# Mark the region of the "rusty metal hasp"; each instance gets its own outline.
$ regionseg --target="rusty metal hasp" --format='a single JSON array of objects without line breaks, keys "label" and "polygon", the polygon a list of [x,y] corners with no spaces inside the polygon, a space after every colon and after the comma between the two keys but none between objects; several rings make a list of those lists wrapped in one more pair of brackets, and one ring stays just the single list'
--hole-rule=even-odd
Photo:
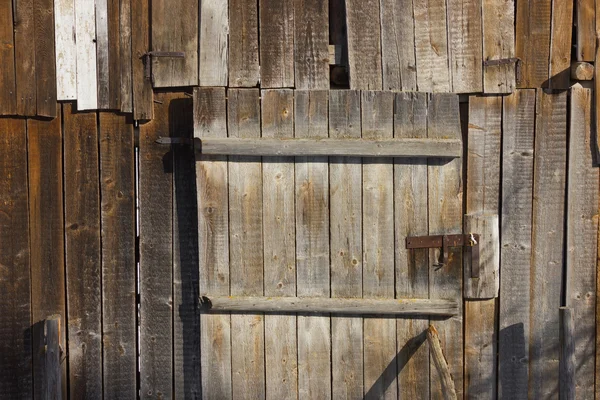
[{"label": "rusty metal hasp", "polygon": [[471,250],[471,274],[473,278],[479,277],[479,242],[480,234],[471,233],[469,234],[435,235],[431,236],[424,236],[406,237],[406,248],[409,249],[436,248],[441,248],[442,258],[442,266],[447,265],[449,257],[449,247],[464,247]]}]

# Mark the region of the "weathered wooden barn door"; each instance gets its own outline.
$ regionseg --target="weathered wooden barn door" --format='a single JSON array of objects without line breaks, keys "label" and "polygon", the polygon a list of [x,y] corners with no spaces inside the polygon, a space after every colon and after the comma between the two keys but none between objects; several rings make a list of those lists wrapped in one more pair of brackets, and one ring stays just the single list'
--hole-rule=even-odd
[{"label": "weathered wooden barn door", "polygon": [[[196,88],[194,94],[194,134],[197,140],[196,164],[198,200],[200,295],[232,304],[251,297],[258,301],[282,297],[313,299],[316,304],[329,298],[446,300],[447,315],[431,316],[430,302],[413,301],[422,311],[403,316],[324,313],[263,313],[255,311],[230,312],[214,310],[201,313],[201,374],[203,398],[226,399],[429,398],[442,398],[441,378],[430,361],[425,332],[430,322],[437,327],[459,398],[463,391],[462,250],[451,249],[447,262],[441,265],[440,249],[406,249],[406,237],[463,233],[463,168],[458,95],[448,94],[400,93],[372,91],[321,91]],[[270,148],[268,138],[281,140]]]}]

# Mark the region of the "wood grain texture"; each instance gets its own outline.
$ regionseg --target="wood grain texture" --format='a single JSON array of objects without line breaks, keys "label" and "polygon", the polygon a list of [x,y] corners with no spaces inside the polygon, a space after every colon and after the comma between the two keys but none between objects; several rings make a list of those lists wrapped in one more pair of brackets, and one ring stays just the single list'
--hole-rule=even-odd
[{"label": "wood grain texture", "polygon": [[173,388],[172,376],[173,360],[173,290],[172,286],[173,272],[173,246],[172,193],[173,189],[172,156],[169,149],[155,143],[157,137],[169,132],[176,116],[172,108],[173,102],[182,95],[170,93],[161,93],[156,96],[158,101],[154,120],[140,126],[139,139],[140,143],[139,156],[140,161],[139,170],[139,232],[140,250],[139,272],[140,308],[139,314],[140,378],[140,393],[143,398],[160,398],[171,395]]},{"label": "wood grain texture", "polygon": [[529,306],[531,286],[530,282],[532,247],[531,224],[532,214],[535,105],[535,90],[518,90],[503,99],[502,195],[501,270],[499,329],[498,396],[505,398],[527,398],[528,394],[530,315]]},{"label": "wood grain texture", "polygon": [[328,2],[320,0],[293,0],[294,4],[294,59],[295,85],[296,89],[329,89],[329,53],[328,49],[329,37],[329,30],[328,25],[329,17]]},{"label": "wood grain texture", "polygon": [[[362,170],[360,158],[351,158],[331,157],[329,166],[330,180],[329,188],[331,269],[331,297],[362,297],[362,209],[361,196],[356,194],[362,192]],[[347,318],[335,316],[331,322],[332,360],[332,394],[334,398],[359,398],[364,394],[363,379],[363,324],[360,318]],[[361,102],[360,91],[335,90],[329,93],[329,138],[361,138]]]},{"label": "wood grain texture", "polygon": [[294,7],[290,2],[275,0],[259,0],[260,64],[260,83],[262,88],[294,87]]},{"label": "wood grain texture", "polygon": [[448,58],[446,4],[445,0],[414,0],[415,49],[417,68],[417,87],[419,91],[428,92],[449,92],[451,88],[451,79]]},{"label": "wood grain texture", "polygon": [[32,367],[31,332],[27,332],[31,325],[31,293],[29,233],[27,175],[27,149],[26,120],[20,119],[0,118],[0,152],[3,156],[0,161],[0,241],[2,245],[0,252],[0,263],[3,267],[0,272],[0,307],[3,311],[0,315],[0,353],[4,356],[0,357],[0,397],[11,398],[32,398]]},{"label": "wood grain texture", "polygon": [[[464,298],[473,299],[490,299],[498,297],[500,280],[499,276],[500,250],[499,219],[497,214],[488,214],[481,212],[466,214],[464,217],[464,234],[479,233],[478,247],[479,245],[479,261],[478,265],[473,265],[471,258],[472,250],[464,252]],[[475,276],[474,271],[477,271]]]},{"label": "wood grain texture", "polygon": [[36,116],[36,111],[37,99],[36,95],[35,50],[34,41],[30,39],[34,36],[34,23],[33,0],[19,0],[14,3],[14,28],[15,62],[17,105],[17,114],[27,116]]},{"label": "wood grain texture", "polygon": [[62,350],[61,349],[60,339],[62,329],[59,315],[51,315],[46,320],[40,321],[32,326],[33,346],[33,369],[35,378],[33,394],[34,398],[51,399],[61,399],[63,395],[63,389],[65,382],[62,378],[60,362]]},{"label": "wood grain texture", "polygon": [[[514,25],[515,19],[514,0],[482,0],[483,57],[483,60],[495,60],[515,57],[515,34]],[[512,93],[516,85],[515,64],[504,64],[506,65],[483,66],[483,89],[485,93]]]},{"label": "wood grain texture", "polygon": [[386,90],[393,90],[416,91],[417,87],[416,61],[414,44],[415,42],[413,10],[413,0],[403,0],[399,1],[389,0],[382,0],[380,4],[381,24],[381,46],[383,83],[382,88]]},{"label": "wood grain texture", "polygon": [[594,76],[594,65],[590,63],[586,62],[576,62],[571,64],[570,71],[571,79],[576,80],[581,80],[586,81],[593,80]]},{"label": "wood grain texture", "polygon": [[370,90],[382,90],[382,47],[381,38],[380,5],[378,0],[369,0],[365,1],[347,0],[346,5],[349,68],[351,89]]},{"label": "wood grain texture", "polygon": [[226,86],[228,83],[228,34],[229,30],[228,11],[228,3],[220,0],[205,0],[200,2],[199,63],[199,82],[200,86]]},{"label": "wood grain texture", "polygon": [[94,40],[95,48],[97,96],[97,107],[100,109],[107,109],[109,102],[109,38],[108,15],[108,4],[109,0],[95,0],[95,20],[96,18]]},{"label": "wood grain texture", "polygon": [[54,28],[56,52],[57,92],[57,100],[73,100],[77,98],[77,83],[76,79],[77,61],[77,53],[75,37],[75,4],[74,0],[57,0],[54,4]]},{"label": "wood grain texture", "polygon": [[[328,207],[329,201],[328,157],[297,157],[295,168],[296,216],[296,241],[297,295],[330,297],[330,274],[329,217]],[[299,315],[297,320],[298,332],[298,398],[327,399],[331,397],[330,340],[330,316],[311,316]],[[308,137],[328,137],[328,91],[295,91],[295,136],[299,138]]]},{"label": "wood grain texture", "polygon": [[101,253],[100,224],[100,199],[98,159],[98,138],[96,113],[77,113],[73,103],[65,103],[62,107],[64,144],[65,235],[66,260],[69,355],[69,393],[72,398],[102,399],[102,348]]},{"label": "wood grain texture", "polygon": [[550,54],[549,75],[550,79],[549,86],[552,89],[568,89],[570,85],[571,50],[572,44],[573,16],[573,2],[567,1],[558,1],[554,0],[552,4],[552,26]]},{"label": "wood grain texture", "polygon": [[228,57],[229,65],[229,87],[254,87],[260,82],[259,51],[258,1],[254,0],[230,0],[229,5],[229,53]]},{"label": "wood grain texture", "polygon": [[456,400],[458,397],[456,391],[454,382],[445,356],[441,344],[439,334],[433,325],[430,325],[427,331],[427,337],[430,347],[432,360],[435,366],[441,382],[443,398],[446,400]]},{"label": "wood grain texture", "polygon": [[590,398],[594,397],[593,386],[596,324],[594,324],[596,300],[596,274],[598,218],[599,187],[600,183],[597,165],[596,150],[592,140],[592,91],[575,84],[571,91],[568,161],[568,205],[566,219],[566,277],[567,281],[566,290],[567,305],[573,309],[573,317],[577,322],[574,333],[576,369],[575,382],[576,398]]},{"label": "wood grain texture", "polygon": [[[121,70],[126,63],[130,63],[131,55],[131,46],[129,26],[125,27],[126,30],[121,31],[121,19],[130,19],[130,0],[107,0],[108,51],[108,64],[109,68],[108,85],[107,108],[114,110],[121,110],[121,95],[128,87],[131,91],[131,82],[122,82],[121,75]],[[129,48],[129,54],[122,58],[124,52],[121,48],[122,45]],[[121,13],[124,14],[122,18]]]},{"label": "wood grain texture", "polygon": [[[34,324],[44,320],[49,316],[57,314],[61,316],[61,325],[65,327],[66,316],[65,293],[65,262],[63,188],[63,163],[61,118],[50,120],[27,119],[28,147],[29,224],[30,237],[31,293],[32,323]],[[62,363],[62,397],[66,399],[67,393],[66,364]],[[62,348],[66,350],[66,330],[62,329],[60,341]],[[36,377],[34,372],[34,382]]]},{"label": "wood grain texture", "polygon": [[149,4],[149,0],[131,0],[131,46],[132,92],[133,120],[151,120],[153,117],[153,94],[151,81],[145,78],[144,64],[141,57],[150,50],[150,30],[149,23],[150,17]]},{"label": "wood grain texture", "polygon": [[[97,78],[103,78],[103,74],[107,77],[108,59],[104,60],[102,50],[99,54],[101,59],[97,62],[96,43],[95,7],[93,3],[85,0],[75,0],[75,33],[77,40],[76,52],[77,62],[77,110],[92,110],[98,108],[98,83]],[[107,56],[107,46],[104,56]],[[102,14],[98,16],[101,18]]]},{"label": "wood grain texture", "polygon": [[[229,233],[227,156],[197,156],[196,168],[198,212],[198,238],[199,248],[200,294],[229,295],[230,272],[229,267]],[[231,316],[226,315],[201,315],[201,354],[202,358],[201,373],[203,398],[214,399],[232,399],[231,339]],[[224,88],[196,88],[194,92],[194,137],[227,137],[226,93]]]},{"label": "wood grain texture", "polygon": [[17,95],[16,90],[15,59],[15,47],[13,29],[13,5],[11,1],[3,1],[0,5],[0,63],[3,67],[0,71],[0,115],[12,115],[16,114]]},{"label": "wood grain texture", "polygon": [[474,300],[465,302],[465,329],[464,333],[465,361],[465,398],[495,398],[497,394],[497,356],[498,347],[497,343],[498,333],[496,326],[498,302],[495,298],[486,300]]},{"label": "wood grain texture", "polygon": [[595,56],[596,44],[596,17],[596,2],[593,0],[577,0],[575,8],[576,12],[575,16],[576,32],[576,55],[577,61],[593,61]]},{"label": "wood grain texture", "polygon": [[136,288],[137,276],[135,243],[136,239],[135,216],[135,165],[133,124],[124,117],[111,113],[99,113],[99,132],[102,256],[102,290],[103,368],[104,396],[111,398],[133,397],[136,392],[137,354],[137,330],[136,323],[137,309]]},{"label": "wood grain texture", "polygon": [[523,88],[533,88],[546,87],[548,83],[549,68],[552,0],[523,0],[516,3],[516,48],[515,52],[516,56],[522,60],[521,65],[521,78],[516,87]]},{"label": "wood grain texture", "polygon": [[35,41],[35,68],[36,98],[37,102],[36,109],[36,114],[40,116],[51,117],[56,117],[57,113],[55,48],[54,35],[54,5],[53,0],[35,0],[33,6],[34,32],[34,36],[26,39]]},{"label": "wood grain texture", "polygon": [[198,0],[187,0],[174,2],[163,0],[153,0],[151,10],[152,51],[185,52],[184,58],[158,57],[152,57],[152,79],[154,87],[194,86],[198,84],[198,34],[199,26],[198,22],[199,16],[197,11],[199,6]]},{"label": "wood grain texture", "polygon": [[574,400],[576,397],[576,386],[575,382],[576,370],[575,345],[575,330],[574,325],[573,309],[568,307],[560,307],[559,312],[560,328],[560,355],[559,364],[560,368],[559,373],[559,398],[562,399]]},{"label": "wood grain texture", "polygon": [[121,84],[120,87],[120,111],[126,113],[133,113],[133,93],[132,70],[132,0],[120,0],[119,3],[119,61],[120,65],[119,70]]},{"label": "wood grain texture", "polygon": [[[276,157],[263,160],[262,170],[263,206],[264,292],[265,296],[296,296],[295,208],[294,167],[294,157]],[[266,399],[296,399],[298,395],[297,388],[297,350],[296,317],[285,315],[265,315],[265,355]],[[294,136],[294,91],[285,89],[278,90],[263,90],[261,98],[262,126],[262,137],[290,138]]]}]

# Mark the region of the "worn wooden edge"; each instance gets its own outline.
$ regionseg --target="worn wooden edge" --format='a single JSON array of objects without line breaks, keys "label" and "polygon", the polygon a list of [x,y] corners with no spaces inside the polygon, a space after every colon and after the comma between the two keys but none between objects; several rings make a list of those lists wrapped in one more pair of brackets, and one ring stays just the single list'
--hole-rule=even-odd
[{"label": "worn wooden edge", "polygon": [[446,359],[443,353],[438,332],[434,326],[430,325],[426,332],[427,339],[429,343],[431,351],[431,356],[437,370],[440,375],[442,384],[443,396],[445,400],[456,400],[457,396],[454,382]]}]

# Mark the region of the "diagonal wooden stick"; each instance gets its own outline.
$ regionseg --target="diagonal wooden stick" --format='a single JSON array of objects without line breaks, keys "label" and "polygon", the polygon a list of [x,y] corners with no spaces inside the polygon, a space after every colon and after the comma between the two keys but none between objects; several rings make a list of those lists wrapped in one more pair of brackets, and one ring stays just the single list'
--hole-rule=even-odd
[{"label": "diagonal wooden stick", "polygon": [[448,364],[442,350],[438,332],[434,326],[430,325],[427,331],[427,338],[430,345],[431,355],[437,370],[441,378],[443,394],[445,400],[456,400],[457,398],[454,382],[449,370]]}]

